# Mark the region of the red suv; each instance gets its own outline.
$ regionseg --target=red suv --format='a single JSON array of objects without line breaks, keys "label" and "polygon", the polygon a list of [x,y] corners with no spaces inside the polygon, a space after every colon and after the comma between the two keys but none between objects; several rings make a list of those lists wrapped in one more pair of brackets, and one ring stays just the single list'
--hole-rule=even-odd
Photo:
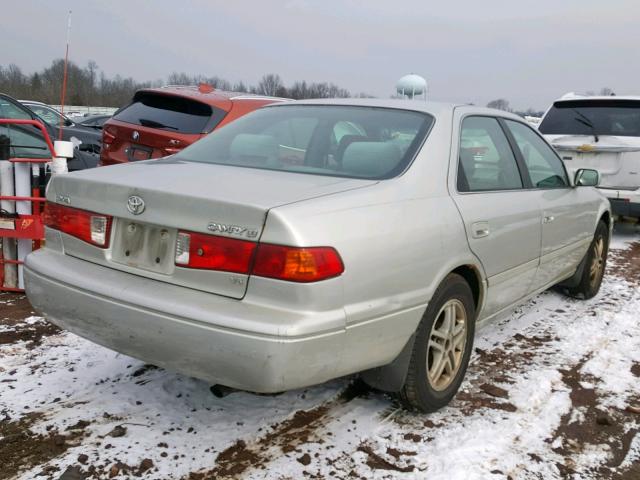
[{"label": "red suv", "polygon": [[101,151],[99,165],[108,165],[167,156],[177,152],[216,129],[244,115],[265,105],[286,100],[278,98],[257,96],[216,90],[207,84],[198,86],[173,86],[140,90],[136,92],[131,103],[117,111],[112,118],[105,123],[103,129],[103,147]]}]

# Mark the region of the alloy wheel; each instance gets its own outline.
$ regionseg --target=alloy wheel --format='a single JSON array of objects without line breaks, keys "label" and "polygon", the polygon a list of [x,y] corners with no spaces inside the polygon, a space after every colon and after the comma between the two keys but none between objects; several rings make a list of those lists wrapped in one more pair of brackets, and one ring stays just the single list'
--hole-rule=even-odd
[{"label": "alloy wheel", "polygon": [[461,366],[466,344],[467,330],[467,315],[463,303],[456,299],[450,299],[441,308],[432,327],[429,337],[427,349],[427,374],[429,383],[434,390],[441,391],[450,386]]},{"label": "alloy wheel", "polygon": [[605,247],[604,238],[600,235],[596,240],[593,247],[594,251],[593,254],[593,258],[590,267],[590,282],[592,286],[597,285],[602,275],[604,266],[604,255]]}]

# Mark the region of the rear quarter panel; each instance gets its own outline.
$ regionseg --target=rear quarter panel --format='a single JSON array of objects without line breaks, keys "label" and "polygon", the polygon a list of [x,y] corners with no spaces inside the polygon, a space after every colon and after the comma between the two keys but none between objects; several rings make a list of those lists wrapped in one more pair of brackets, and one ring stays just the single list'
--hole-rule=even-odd
[{"label": "rear quarter panel", "polygon": [[[270,209],[260,242],[306,246],[331,246],[337,249],[345,265],[339,288],[329,291],[317,291],[326,298],[316,298],[316,303],[335,307],[335,297],[340,298],[344,307],[347,335],[344,354],[346,362],[359,363],[361,369],[387,364],[396,357],[418,326],[427,304],[437,287],[450,271],[461,265],[480,265],[469,250],[460,216],[447,190],[447,173],[449,165],[450,122],[440,117],[423,148],[408,171],[400,177],[382,181],[372,186]],[[251,279],[247,295],[258,294],[258,286]]]}]

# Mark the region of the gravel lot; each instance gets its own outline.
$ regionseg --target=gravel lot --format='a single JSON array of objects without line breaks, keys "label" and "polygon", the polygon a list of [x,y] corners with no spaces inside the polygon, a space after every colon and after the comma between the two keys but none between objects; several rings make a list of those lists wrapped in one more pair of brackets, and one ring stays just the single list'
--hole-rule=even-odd
[{"label": "gravel lot", "polygon": [[640,227],[620,224],[616,228],[607,275],[599,296],[587,302],[570,299],[550,290],[478,332],[474,355],[464,386],[452,405],[435,414],[423,415],[402,411],[392,397],[367,389],[355,378],[345,378],[312,388],[275,395],[232,394],[221,399],[212,395],[206,383],[160,369],[103,348],[61,330],[34,314],[25,297],[0,293],[0,478],[36,479],[133,478],[198,480],[228,478],[261,479],[340,478],[519,479],[587,478],[640,480]]}]

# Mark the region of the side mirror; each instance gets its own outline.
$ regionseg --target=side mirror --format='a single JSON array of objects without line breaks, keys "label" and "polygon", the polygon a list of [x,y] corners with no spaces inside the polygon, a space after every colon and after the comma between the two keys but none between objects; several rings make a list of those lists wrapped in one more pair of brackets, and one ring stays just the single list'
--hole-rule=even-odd
[{"label": "side mirror", "polygon": [[574,186],[578,187],[581,186],[591,186],[596,187],[599,182],[599,174],[597,170],[589,169],[580,169],[576,171],[574,179]]}]

